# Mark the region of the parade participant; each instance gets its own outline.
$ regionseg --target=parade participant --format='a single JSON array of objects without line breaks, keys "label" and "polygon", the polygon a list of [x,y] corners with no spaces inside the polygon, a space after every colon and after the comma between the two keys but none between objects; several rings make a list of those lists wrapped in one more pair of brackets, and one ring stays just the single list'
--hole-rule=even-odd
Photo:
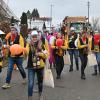
[{"label": "parade participant", "polygon": [[[94,68],[94,73],[91,75],[96,76],[98,73],[98,71],[100,75],[100,34],[92,34],[92,38],[91,41],[92,39],[91,44],[91,51],[95,54],[97,61],[98,65],[95,65]],[[98,69],[97,70],[97,68],[98,68]]]},{"label": "parade participant", "polygon": [[[64,40],[60,38],[62,38],[61,33],[58,33],[57,35],[57,39],[56,39],[55,40],[53,44],[52,43],[52,47],[54,50],[54,54],[55,58],[56,68],[57,77],[55,78],[60,79],[61,73],[63,69],[64,65],[64,59],[63,58],[64,54],[64,50],[68,49],[67,48],[67,41],[65,40],[63,41]],[[57,41],[58,38],[60,40],[62,40],[62,44],[61,46],[58,46],[56,41]]]},{"label": "parade participant", "polygon": [[75,31],[74,27],[71,27],[71,31],[69,35],[68,36],[68,49],[70,56],[71,65],[70,66],[69,72],[73,71],[73,57],[74,55],[76,65],[76,69],[79,70],[79,63],[77,62],[79,62],[78,58],[79,54],[78,47],[76,47],[75,42],[78,36],[75,32]]},{"label": "parade participant", "polygon": [[[7,73],[6,82],[2,87],[4,89],[10,88],[10,84],[13,68],[14,64],[16,64],[23,78],[23,83],[27,82],[26,81],[26,75],[25,71],[22,66],[23,60],[23,51],[19,54],[15,55],[17,54],[13,55],[15,54],[12,55],[12,51],[10,49],[11,46],[15,44],[18,44],[22,47],[24,47],[24,42],[22,37],[18,32],[18,30],[16,26],[12,26],[11,28],[11,32],[9,34],[8,33],[6,37],[7,43],[7,47],[9,51],[9,59],[8,63],[9,61]],[[17,52],[19,52],[18,50]]]},{"label": "parade participant", "polygon": [[84,31],[83,31],[79,39],[78,46],[79,50],[79,54],[81,62],[81,79],[86,79],[84,71],[87,65],[87,61],[88,49],[88,42],[87,33]]},{"label": "parade participant", "polygon": [[2,39],[0,37],[0,74],[2,72],[2,68],[3,56],[3,48]]},{"label": "parade participant", "polygon": [[33,90],[34,84],[35,78],[34,80],[35,76],[35,72],[37,75],[38,82],[39,96],[39,100],[43,100],[43,93],[42,95],[43,87],[43,77],[44,73],[45,61],[48,56],[49,52],[47,51],[49,51],[48,42],[45,40],[41,39],[41,37],[39,36],[37,31],[35,29],[33,32],[32,30],[31,36],[31,40],[29,44],[27,44],[27,51],[29,52],[28,57],[28,66],[27,64],[28,72],[28,100],[32,100]]},{"label": "parade participant", "polygon": [[49,58],[50,68],[52,68],[52,64],[55,69],[55,63],[54,59],[53,50],[51,47],[53,42],[55,39],[55,38],[52,33],[48,36],[48,41],[50,54]]}]

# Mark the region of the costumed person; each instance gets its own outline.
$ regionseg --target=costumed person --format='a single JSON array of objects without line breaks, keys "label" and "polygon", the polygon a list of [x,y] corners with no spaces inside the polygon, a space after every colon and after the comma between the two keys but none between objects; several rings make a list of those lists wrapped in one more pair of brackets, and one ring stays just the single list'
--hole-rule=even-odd
[{"label": "costumed person", "polygon": [[81,34],[81,35],[78,42],[79,54],[79,55],[81,62],[81,79],[86,79],[85,73],[84,72],[87,65],[87,62],[88,58],[87,60],[88,52],[88,40],[86,31],[83,31]]},{"label": "costumed person", "polygon": [[61,78],[61,74],[63,70],[64,66],[64,57],[63,59],[64,54],[64,50],[66,50],[68,46],[67,43],[67,41],[62,39],[60,38],[62,38],[61,33],[58,33],[57,36],[57,40],[56,38],[53,44],[52,43],[52,47],[54,50],[54,54],[56,66],[56,69],[57,77],[55,78],[60,79]]},{"label": "costumed person", "polygon": [[29,44],[27,44],[27,45],[26,49],[27,47],[28,57],[28,62],[27,66],[28,70],[28,100],[32,100],[33,92],[35,77],[35,73],[37,74],[38,84],[38,88],[39,100],[43,100],[43,92],[42,94],[43,90],[43,81],[44,71],[45,63],[47,62],[45,62],[49,54],[49,50],[48,43],[44,37],[43,40],[41,38],[36,30],[33,30],[31,34],[31,40]]},{"label": "costumed person", "polygon": [[70,67],[69,72],[73,71],[73,57],[74,55],[76,66],[76,70],[79,70],[79,58],[78,60],[79,54],[78,48],[75,44],[75,42],[78,36],[75,32],[75,31],[74,27],[71,27],[71,31],[69,35],[68,36],[68,49],[70,57],[71,64]]},{"label": "costumed person", "polygon": [[[16,34],[12,34],[10,31],[6,36],[5,38],[7,46],[8,45],[12,45],[16,37]],[[14,70],[17,70],[18,69],[16,64],[14,64]]]},{"label": "costumed person", "polygon": [[95,65],[94,68],[94,73],[91,75],[96,76],[98,73],[98,71],[100,75],[100,34],[93,34],[92,36],[91,47],[91,51],[95,54],[97,61],[98,65]]},{"label": "costumed person", "polygon": [[2,72],[2,68],[3,58],[3,45],[1,37],[0,40],[0,74]]},{"label": "costumed person", "polygon": [[15,64],[16,64],[20,72],[23,79],[22,83],[25,84],[26,82],[26,74],[24,69],[22,65],[23,64],[23,60],[24,48],[24,42],[23,37],[19,34],[18,27],[16,26],[11,26],[11,32],[8,34],[7,34],[6,38],[7,42],[7,46],[6,47],[8,48],[9,52],[9,56],[8,67],[7,72],[6,83],[1,87],[4,89],[10,88],[11,86],[10,85],[12,74],[13,69],[14,65]]},{"label": "costumed person", "polygon": [[55,37],[53,35],[54,34],[49,35],[48,38],[49,48],[50,54],[49,58],[50,68],[52,68],[52,64],[55,69],[55,62],[53,52],[52,46],[51,48],[53,41],[54,43]]}]

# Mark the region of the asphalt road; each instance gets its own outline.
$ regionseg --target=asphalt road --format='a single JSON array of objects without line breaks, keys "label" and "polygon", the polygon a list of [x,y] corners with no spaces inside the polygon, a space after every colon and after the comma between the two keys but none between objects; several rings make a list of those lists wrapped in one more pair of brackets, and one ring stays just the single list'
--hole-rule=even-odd
[{"label": "asphalt road", "polygon": [[[43,96],[44,96],[44,100],[100,100],[100,75],[96,76],[92,76],[91,73],[93,72],[93,68],[91,67],[87,67],[85,72],[86,74],[86,80],[81,80],[80,75],[80,71],[76,71],[75,66],[73,72],[69,72],[69,66],[65,65],[62,75],[61,79],[59,80],[56,79],[56,76],[55,69],[52,69],[55,81],[55,86],[54,90],[53,88],[44,87],[44,91]],[[0,87],[0,100],[28,100],[27,97],[27,84],[25,85],[22,84],[22,78],[19,72],[20,71],[13,71],[13,73],[11,83],[11,88],[6,90],[4,90]],[[0,85],[1,87],[3,85],[5,81],[7,68],[4,68],[2,73],[0,75]],[[38,100],[37,97],[38,96],[37,93],[34,93],[33,98],[33,100]],[[37,85],[35,85],[35,90],[37,87]],[[24,68],[26,64],[24,62]],[[27,70],[26,71],[27,73]]]}]

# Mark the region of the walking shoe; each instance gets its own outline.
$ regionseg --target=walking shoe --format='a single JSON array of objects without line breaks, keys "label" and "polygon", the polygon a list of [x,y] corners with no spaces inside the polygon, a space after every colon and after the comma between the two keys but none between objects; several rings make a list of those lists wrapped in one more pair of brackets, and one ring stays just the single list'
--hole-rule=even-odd
[{"label": "walking shoe", "polygon": [[79,71],[79,69],[75,69],[78,71]]},{"label": "walking shoe", "polygon": [[26,77],[24,80],[23,78],[22,84],[26,84],[27,82]]},{"label": "walking shoe", "polygon": [[43,96],[40,92],[39,95],[39,100],[43,100]]},{"label": "walking shoe", "polygon": [[2,87],[3,89],[7,89],[11,87],[8,83],[5,83]]},{"label": "walking shoe", "polygon": [[43,100],[43,96],[41,95],[39,99],[39,100]]},{"label": "walking shoe", "polygon": [[93,76],[97,76],[97,70],[95,70],[95,72],[91,75]]},{"label": "walking shoe", "polygon": [[76,67],[76,70],[79,71],[79,67]]},{"label": "walking shoe", "polygon": [[84,74],[83,76],[82,74],[81,79],[84,79],[85,81],[86,78]]},{"label": "walking shoe", "polygon": [[72,72],[73,70],[74,69],[69,69],[69,72]]},{"label": "walking shoe", "polygon": [[60,79],[60,76],[57,76],[56,79]]},{"label": "walking shoe", "polygon": [[92,76],[97,76],[97,73],[92,73]]}]

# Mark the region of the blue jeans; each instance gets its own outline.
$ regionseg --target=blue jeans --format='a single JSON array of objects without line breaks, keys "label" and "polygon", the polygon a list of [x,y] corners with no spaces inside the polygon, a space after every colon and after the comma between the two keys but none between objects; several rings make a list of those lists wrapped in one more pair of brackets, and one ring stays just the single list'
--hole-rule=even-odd
[{"label": "blue jeans", "polygon": [[78,59],[79,55],[79,51],[76,49],[70,49],[69,52],[71,64],[70,68],[73,69],[73,57],[74,55],[76,66],[76,68],[79,68],[78,60],[79,61]]},{"label": "blue jeans", "polygon": [[16,64],[23,78],[26,78],[26,74],[25,71],[22,66],[23,60],[23,58],[21,57],[9,57],[9,63],[7,72],[6,83],[10,83],[13,69],[14,64]]},{"label": "blue jeans", "polygon": [[39,93],[42,93],[43,87],[43,78],[44,72],[44,68],[40,69],[28,69],[28,96],[32,96],[33,94],[33,90],[35,77],[35,72],[37,75],[38,83],[38,87]]},{"label": "blue jeans", "polygon": [[96,65],[94,66],[94,70],[97,70],[97,66],[99,70],[100,73],[100,52],[95,52],[96,57],[98,65]]}]

